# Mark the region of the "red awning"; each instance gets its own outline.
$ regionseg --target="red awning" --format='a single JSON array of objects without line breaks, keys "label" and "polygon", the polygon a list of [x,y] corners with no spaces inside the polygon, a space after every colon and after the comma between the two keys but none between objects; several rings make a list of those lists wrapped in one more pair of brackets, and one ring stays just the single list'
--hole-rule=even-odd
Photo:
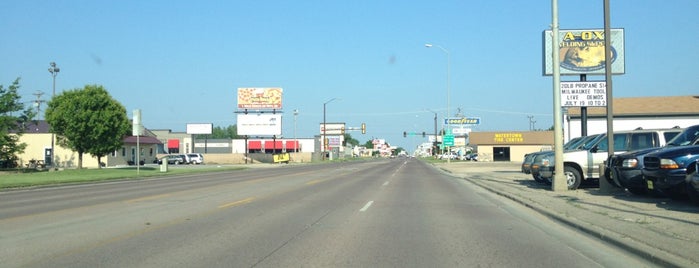
[{"label": "red awning", "polygon": [[261,141],[248,141],[248,150],[257,150],[261,149]]},{"label": "red awning", "polygon": [[178,139],[169,139],[167,143],[169,149],[178,149],[180,143]]},{"label": "red awning", "polygon": [[265,144],[265,149],[268,150],[282,150],[283,148],[283,142],[281,141],[266,141]]},{"label": "red awning", "polygon": [[286,141],[286,149],[289,150],[294,150],[298,149],[298,141]]}]

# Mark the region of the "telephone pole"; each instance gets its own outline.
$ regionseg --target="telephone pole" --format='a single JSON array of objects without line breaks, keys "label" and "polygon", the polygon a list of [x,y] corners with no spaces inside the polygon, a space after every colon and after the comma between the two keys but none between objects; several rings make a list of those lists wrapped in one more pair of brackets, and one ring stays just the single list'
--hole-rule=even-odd
[{"label": "telephone pole", "polygon": [[41,107],[40,109],[41,103],[46,102],[40,98],[44,93],[40,91],[38,91],[32,94],[32,95],[36,96],[36,99],[34,104],[36,107],[36,117],[38,121],[40,118],[40,113]]}]

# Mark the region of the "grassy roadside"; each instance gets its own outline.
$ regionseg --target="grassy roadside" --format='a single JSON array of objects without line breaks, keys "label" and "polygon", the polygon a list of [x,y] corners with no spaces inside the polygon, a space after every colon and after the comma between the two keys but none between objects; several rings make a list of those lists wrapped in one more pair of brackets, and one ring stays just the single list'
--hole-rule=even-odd
[{"label": "grassy roadside", "polygon": [[80,183],[93,182],[122,179],[136,179],[183,174],[198,173],[245,169],[247,167],[235,166],[212,166],[210,167],[186,168],[170,168],[167,173],[160,172],[160,167],[141,167],[138,173],[136,167],[93,169],[84,169],[80,170],[74,169],[51,172],[47,171],[22,173],[14,172],[7,172],[0,175],[0,189],[17,188],[72,183]]}]

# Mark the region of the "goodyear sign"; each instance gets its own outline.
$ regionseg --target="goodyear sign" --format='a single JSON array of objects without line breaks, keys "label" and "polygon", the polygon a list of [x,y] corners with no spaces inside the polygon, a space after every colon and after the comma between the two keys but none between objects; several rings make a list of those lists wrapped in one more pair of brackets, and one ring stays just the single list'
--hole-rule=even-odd
[{"label": "goodyear sign", "polygon": [[447,125],[479,125],[480,123],[480,118],[474,117],[464,117],[462,118],[448,118],[444,119],[444,124]]},{"label": "goodyear sign", "polygon": [[[601,75],[605,75],[605,38],[603,29],[589,29],[587,30],[560,30],[559,41],[559,56],[560,75],[566,75],[594,74]],[[610,29],[611,55],[611,70],[613,74],[621,74],[625,73],[624,37],[624,29]],[[543,55],[544,75],[553,75],[552,48],[552,31],[547,29],[544,33],[544,51]]]}]

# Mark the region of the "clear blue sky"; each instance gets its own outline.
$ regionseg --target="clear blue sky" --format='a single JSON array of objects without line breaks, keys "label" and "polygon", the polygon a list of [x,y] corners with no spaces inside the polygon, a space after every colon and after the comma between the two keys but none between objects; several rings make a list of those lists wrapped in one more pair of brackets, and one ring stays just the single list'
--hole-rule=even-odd
[{"label": "clear blue sky", "polygon": [[[144,125],[149,128],[184,131],[187,123],[210,123],[223,127],[235,124],[236,94],[239,87],[283,87],[284,137],[294,136],[294,109],[299,109],[297,136],[307,138],[318,134],[323,115],[323,102],[333,98],[340,98],[328,104],[327,122],[344,122],[352,128],[367,123],[368,133],[352,132],[352,136],[363,143],[373,137],[386,139],[390,144],[410,149],[423,141],[422,137],[402,137],[403,132],[433,131],[433,115],[425,109],[438,112],[440,122],[447,111],[447,54],[435,47],[426,49],[425,43],[440,45],[450,52],[451,68],[450,110],[453,115],[459,107],[465,116],[482,118],[475,131],[523,131],[529,129],[529,116],[534,116],[535,127],[545,129],[552,126],[552,78],[542,76],[542,33],[551,23],[551,1],[507,0],[477,1],[328,1],[313,0],[295,1],[1,1],[0,6],[0,83],[6,86],[20,76],[22,100],[31,105],[36,91],[44,92],[43,100],[49,100],[52,90],[52,80],[48,70],[49,62],[55,61],[61,70],[57,77],[57,93],[91,84],[101,84],[128,110],[141,109]],[[699,0],[647,1],[611,0],[611,27],[625,29],[626,74],[613,77],[614,97],[699,95],[698,54]],[[559,5],[560,29],[603,28],[603,1],[561,1]],[[587,80],[604,80],[602,76],[590,76]],[[564,77],[563,80],[575,80],[579,77]]]}]

